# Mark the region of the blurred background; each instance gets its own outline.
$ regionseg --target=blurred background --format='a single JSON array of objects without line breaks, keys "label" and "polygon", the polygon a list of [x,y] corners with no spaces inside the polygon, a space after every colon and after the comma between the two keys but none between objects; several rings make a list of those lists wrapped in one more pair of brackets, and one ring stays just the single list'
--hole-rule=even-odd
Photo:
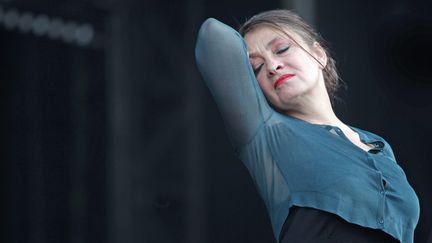
[{"label": "blurred background", "polygon": [[421,217],[415,233],[416,243],[432,242],[432,176],[431,153],[432,123],[432,31],[431,0],[344,1],[340,0],[272,0],[262,1],[240,0],[167,0],[0,0],[0,41],[1,143],[1,204],[2,242],[58,242],[83,243],[87,242],[166,243],[250,243],[275,242],[265,208],[244,166],[235,158],[216,107],[198,73],[194,61],[194,44],[199,25],[208,17],[215,17],[236,28],[247,18],[261,11],[278,8],[294,9],[318,30],[328,42],[335,55],[343,79],[349,87],[341,93],[343,101],[338,103],[336,109],[340,118],[348,124],[380,134],[392,145],[397,159],[419,197],[421,205]]}]

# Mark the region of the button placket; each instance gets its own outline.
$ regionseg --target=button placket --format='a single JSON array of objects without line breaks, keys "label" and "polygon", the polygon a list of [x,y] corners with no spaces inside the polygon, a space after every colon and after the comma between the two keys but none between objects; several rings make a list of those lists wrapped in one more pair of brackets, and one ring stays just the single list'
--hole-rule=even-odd
[{"label": "button placket", "polygon": [[377,170],[378,171],[379,171],[377,166],[373,157],[373,154],[369,153],[367,153],[367,158],[368,164],[369,162],[372,167],[373,165],[373,169]]},{"label": "button placket", "polygon": [[379,227],[384,227],[385,217],[385,209],[386,189],[385,191],[386,184],[385,180],[381,172],[379,171],[377,171],[379,180],[379,203],[377,215],[377,222]]}]

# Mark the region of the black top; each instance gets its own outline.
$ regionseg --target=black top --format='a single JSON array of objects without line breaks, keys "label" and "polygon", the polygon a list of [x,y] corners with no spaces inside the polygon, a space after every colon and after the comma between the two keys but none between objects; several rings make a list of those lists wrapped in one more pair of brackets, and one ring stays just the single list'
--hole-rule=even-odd
[{"label": "black top", "polygon": [[352,224],[346,221],[337,215],[320,210],[304,207],[300,207],[292,206],[289,215],[283,226],[280,236],[279,243],[399,243],[399,241],[381,230],[363,227],[358,225]]}]

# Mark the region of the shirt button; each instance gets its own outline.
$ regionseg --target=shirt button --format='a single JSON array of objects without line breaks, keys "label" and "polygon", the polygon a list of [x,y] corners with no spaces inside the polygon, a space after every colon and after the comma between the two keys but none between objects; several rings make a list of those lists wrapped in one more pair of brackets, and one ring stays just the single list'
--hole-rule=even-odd
[{"label": "shirt button", "polygon": [[381,218],[378,220],[379,224],[383,224],[384,222],[385,221]]},{"label": "shirt button", "polygon": [[380,192],[381,195],[384,195],[386,193],[384,192],[386,191],[382,190]]}]

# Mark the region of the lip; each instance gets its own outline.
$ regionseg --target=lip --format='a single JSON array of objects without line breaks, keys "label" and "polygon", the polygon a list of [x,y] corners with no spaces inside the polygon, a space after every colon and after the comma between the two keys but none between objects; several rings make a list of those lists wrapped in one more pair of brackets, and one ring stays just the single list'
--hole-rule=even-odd
[{"label": "lip", "polygon": [[276,81],[274,84],[274,88],[276,89],[280,86],[286,81],[293,77],[294,76],[296,75],[293,74],[285,74],[281,76],[280,76]]}]

